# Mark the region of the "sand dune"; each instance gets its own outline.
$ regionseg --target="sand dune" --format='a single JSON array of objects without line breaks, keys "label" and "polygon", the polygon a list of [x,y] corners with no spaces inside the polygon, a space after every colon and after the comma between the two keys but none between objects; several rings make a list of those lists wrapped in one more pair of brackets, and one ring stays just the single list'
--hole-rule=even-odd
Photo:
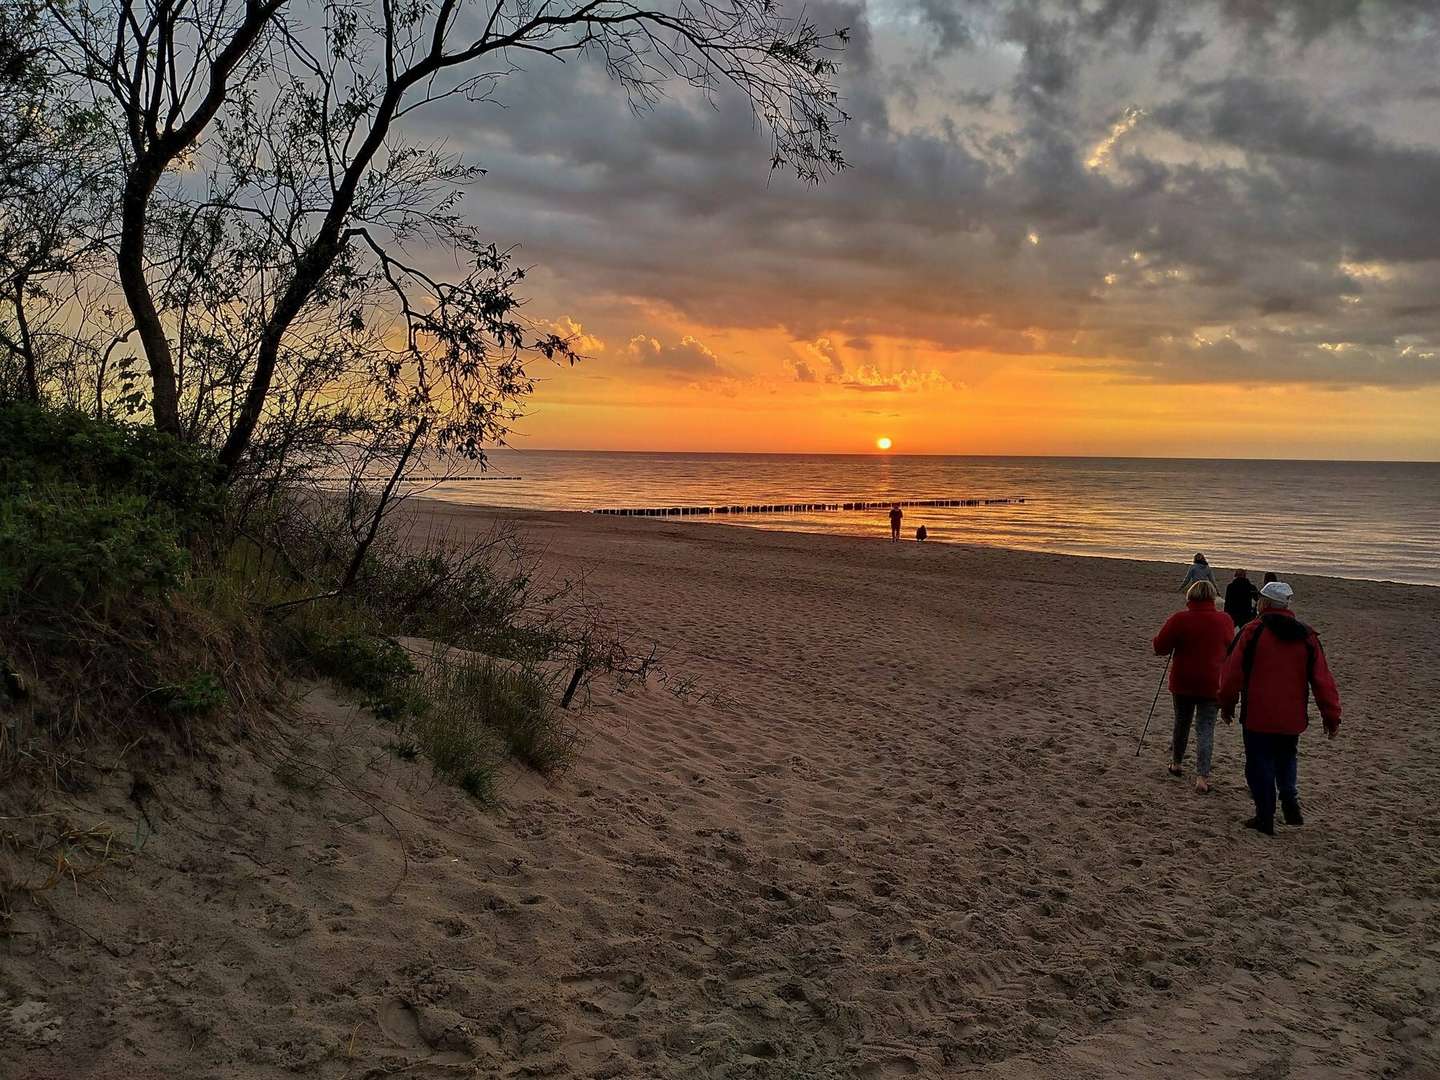
[{"label": "sand dune", "polygon": [[[0,950],[0,1077],[502,1076],[804,1078],[857,1077],[1440,1077],[1440,692],[1440,590],[1298,578],[1299,613],[1321,631],[1346,704],[1342,739],[1301,742],[1307,825],[1266,840],[1238,828],[1247,810],[1236,730],[1217,733],[1216,792],[1205,798],[1165,776],[1166,702],[1140,759],[1134,745],[1160,671],[1147,643],[1175,602],[1180,567],[651,522],[534,514],[519,519],[555,569],[579,567],[629,632],[674,646],[670,664],[715,697],[684,699],[661,686],[595,697],[583,761],[557,786],[516,772],[499,812],[488,812],[385,750],[386,729],[316,690],[283,748],[236,746],[151,779],[153,833],[139,820],[128,772],[76,803],[74,818],[149,834],[132,868],[50,894],[59,919],[23,910]],[[439,506],[436,515],[468,528],[486,515]]]}]

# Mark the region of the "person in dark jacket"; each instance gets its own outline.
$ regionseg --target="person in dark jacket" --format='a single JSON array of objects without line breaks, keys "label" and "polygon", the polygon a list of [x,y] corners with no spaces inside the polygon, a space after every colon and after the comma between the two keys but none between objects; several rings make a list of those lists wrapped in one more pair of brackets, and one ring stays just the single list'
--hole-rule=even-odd
[{"label": "person in dark jacket", "polygon": [[903,512],[898,503],[892,505],[889,515],[892,542],[899,542]]},{"label": "person in dark jacket", "polygon": [[1237,630],[1256,617],[1256,602],[1260,592],[1248,578],[1246,569],[1237,569],[1225,592],[1224,610],[1231,618]]},{"label": "person in dark jacket", "polygon": [[1255,806],[1255,816],[1245,821],[1246,826],[1273,836],[1277,790],[1285,824],[1296,826],[1304,824],[1298,794],[1298,739],[1308,725],[1307,706],[1312,691],[1328,737],[1335,738],[1341,721],[1341,701],[1317,633],[1297,619],[1290,607],[1294,592],[1288,584],[1277,580],[1260,589],[1259,616],[1239,632],[1221,672],[1220,706],[1229,723],[1239,702],[1246,761],[1246,777]]},{"label": "person in dark jacket", "polygon": [[1187,568],[1187,572],[1180,588],[1180,592],[1188,594],[1189,589],[1196,581],[1207,580],[1218,589],[1218,585],[1215,581],[1214,574],[1203,553],[1197,553],[1191,565]]},{"label": "person in dark jacket", "polygon": [[1174,723],[1170,775],[1182,776],[1182,764],[1193,720],[1196,734],[1196,790],[1201,793],[1209,792],[1215,722],[1217,717],[1220,673],[1234,630],[1230,618],[1215,608],[1216,589],[1212,581],[1200,580],[1189,587],[1185,609],[1172,615],[1151,642],[1156,655],[1172,654],[1169,681],[1174,707]]}]

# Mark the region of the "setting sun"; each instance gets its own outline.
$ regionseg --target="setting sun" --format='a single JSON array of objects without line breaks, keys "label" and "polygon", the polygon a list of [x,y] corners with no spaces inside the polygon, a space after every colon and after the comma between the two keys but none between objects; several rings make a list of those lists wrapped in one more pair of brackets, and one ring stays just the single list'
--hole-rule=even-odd
[{"label": "setting sun", "polygon": [[892,441],[889,437],[883,436],[877,439],[876,446],[881,450],[888,450],[893,446]]}]

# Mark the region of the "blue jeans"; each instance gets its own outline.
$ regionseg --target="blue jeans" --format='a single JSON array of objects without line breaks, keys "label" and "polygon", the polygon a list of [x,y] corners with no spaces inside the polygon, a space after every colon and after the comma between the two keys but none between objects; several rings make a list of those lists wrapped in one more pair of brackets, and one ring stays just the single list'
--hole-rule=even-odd
[{"label": "blue jeans", "polygon": [[1243,737],[1246,761],[1245,769],[1247,782],[1256,808],[1256,816],[1263,821],[1274,821],[1277,790],[1281,801],[1298,800],[1298,735],[1258,732],[1243,728]]},{"label": "blue jeans", "polygon": [[1177,694],[1173,697],[1174,709],[1174,727],[1172,741],[1172,760],[1177,766],[1182,763],[1187,746],[1193,718],[1196,738],[1196,774],[1205,779],[1210,775],[1213,749],[1213,738],[1219,705],[1215,700]]}]

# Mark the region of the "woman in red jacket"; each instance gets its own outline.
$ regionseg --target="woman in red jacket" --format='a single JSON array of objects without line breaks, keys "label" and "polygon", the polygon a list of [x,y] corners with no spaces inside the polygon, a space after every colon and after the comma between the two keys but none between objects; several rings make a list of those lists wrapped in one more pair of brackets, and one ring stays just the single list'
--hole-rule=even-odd
[{"label": "woman in red jacket", "polygon": [[1201,579],[1190,585],[1186,593],[1186,608],[1170,617],[1152,643],[1156,655],[1172,654],[1169,682],[1174,704],[1171,775],[1182,776],[1181,767],[1193,720],[1196,734],[1196,791],[1209,792],[1214,730],[1217,715],[1221,668],[1234,632],[1233,620],[1215,607],[1217,590],[1213,580]]},{"label": "woman in red jacket", "polygon": [[1286,582],[1268,582],[1259,594],[1259,618],[1247,624],[1238,635],[1222,671],[1220,701],[1228,723],[1239,701],[1246,759],[1246,775],[1257,813],[1244,824],[1265,834],[1273,835],[1277,790],[1286,825],[1304,824],[1298,797],[1298,737],[1308,727],[1307,706],[1312,690],[1328,737],[1334,739],[1341,720],[1340,696],[1317,635],[1289,610],[1294,591]]}]

